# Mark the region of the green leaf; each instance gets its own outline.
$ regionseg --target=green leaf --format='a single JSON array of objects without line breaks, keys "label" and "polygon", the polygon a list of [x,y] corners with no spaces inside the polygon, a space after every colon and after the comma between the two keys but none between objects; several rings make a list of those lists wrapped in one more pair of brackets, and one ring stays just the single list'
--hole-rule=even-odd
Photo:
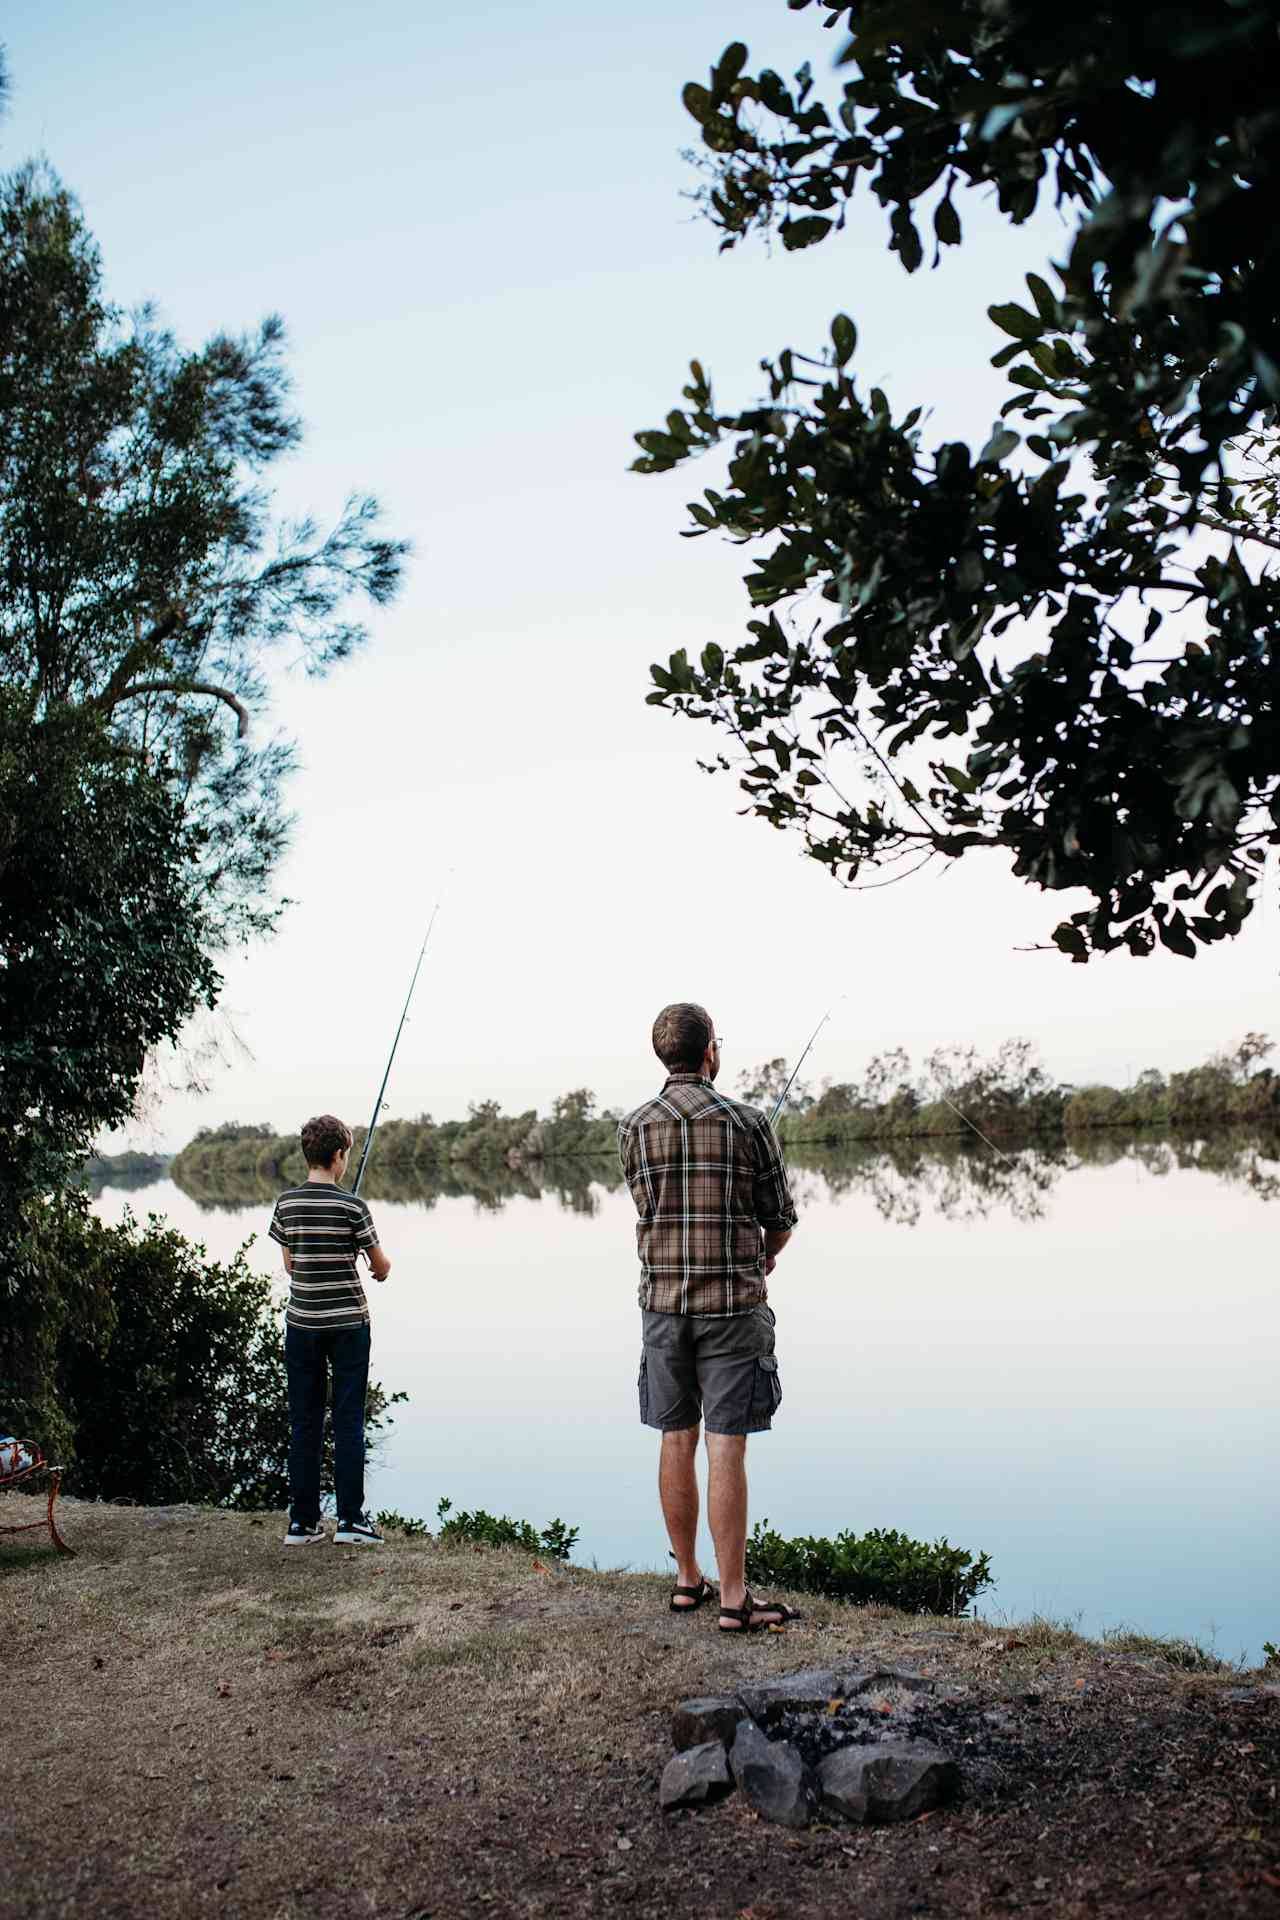
[{"label": "green leaf", "polygon": [[854,323],[846,314],[838,313],[831,322],[831,335],[833,343],[835,365],[839,367],[846,365],[856,349],[857,339],[857,331]]},{"label": "green leaf", "polygon": [[1054,323],[1059,319],[1059,303],[1046,281],[1040,276],[1034,273],[1028,273],[1026,277],[1027,286],[1033,297],[1039,316],[1043,321]]},{"label": "green leaf", "polygon": [[1013,302],[988,307],[989,318],[1003,331],[1020,340],[1030,341],[1039,337],[1042,331],[1042,323],[1037,317]]},{"label": "green leaf", "polygon": [[790,251],[800,250],[816,243],[825,237],[834,224],[832,219],[814,215],[793,220],[789,219],[783,221],[779,229],[785,250]]},{"label": "green leaf", "polygon": [[690,82],[683,87],[681,97],[683,105],[693,118],[703,125],[714,115],[715,111],[709,91],[703,86]]},{"label": "green leaf", "polygon": [[741,73],[747,61],[749,51],[746,45],[740,42],[733,42],[725,49],[714,71],[714,75],[717,91],[724,95]]},{"label": "green leaf", "polygon": [[979,463],[1000,463],[1021,444],[1021,437],[1014,431],[1006,427],[996,427],[978,457]]},{"label": "green leaf", "polygon": [[933,216],[934,231],[939,243],[945,245],[959,245],[962,238],[962,230],[960,218],[949,196],[938,203]]}]

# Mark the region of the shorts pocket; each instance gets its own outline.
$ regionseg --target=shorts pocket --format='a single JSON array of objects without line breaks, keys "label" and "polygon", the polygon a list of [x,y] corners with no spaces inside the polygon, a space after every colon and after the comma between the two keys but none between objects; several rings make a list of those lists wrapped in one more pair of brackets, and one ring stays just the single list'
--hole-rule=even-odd
[{"label": "shorts pocket", "polygon": [[782,1386],[776,1355],[771,1352],[756,1357],[753,1386],[751,1414],[753,1425],[766,1426],[780,1407],[782,1399]]},{"label": "shorts pocket", "polygon": [[637,1387],[638,1386],[639,1413],[641,1422],[647,1424],[649,1417],[649,1387],[647,1365],[647,1356],[642,1354],[639,1367]]}]

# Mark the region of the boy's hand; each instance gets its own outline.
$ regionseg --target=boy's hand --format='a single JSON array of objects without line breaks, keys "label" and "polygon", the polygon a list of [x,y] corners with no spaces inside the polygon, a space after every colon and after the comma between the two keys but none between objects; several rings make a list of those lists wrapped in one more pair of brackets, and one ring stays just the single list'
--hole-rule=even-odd
[{"label": "boy's hand", "polygon": [[391,1263],[379,1245],[375,1245],[365,1250],[367,1258],[375,1279],[379,1282],[385,1281],[391,1270]]}]

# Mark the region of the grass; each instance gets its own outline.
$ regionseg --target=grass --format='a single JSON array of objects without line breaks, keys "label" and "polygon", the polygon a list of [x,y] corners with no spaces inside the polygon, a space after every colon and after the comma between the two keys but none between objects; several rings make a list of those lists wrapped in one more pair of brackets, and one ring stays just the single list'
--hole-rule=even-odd
[{"label": "grass", "polygon": [[[1276,1763],[1256,1729],[1232,1735],[1225,1664],[1182,1644],[1127,1632],[1094,1644],[1066,1623],[938,1619],[802,1597],[804,1619],[785,1634],[719,1636],[711,1609],[688,1621],[668,1614],[666,1576],[558,1567],[523,1551],[408,1539],[379,1550],[282,1549],[283,1520],[180,1507],[154,1512],[65,1501],[61,1510],[75,1560],[0,1539],[6,1590],[6,1723],[21,1735],[0,1744],[8,1910],[26,1920],[190,1920],[307,1914],[309,1920],[432,1913],[439,1920],[482,1912],[586,1920],[620,1903],[646,1920],[732,1920],[740,1914],[905,1914],[942,1848],[950,1895],[969,1885],[967,1913],[1005,1910],[982,1876],[998,1868],[1033,1900],[1033,1879],[1049,1874],[1059,1824],[1065,1858],[1087,1858],[1103,1912],[1122,1899],[1130,1815],[1106,1842],[1072,1827],[1080,1783],[1125,1759],[1112,1792],[1133,1794],[1132,1753],[1157,1755],[1142,1777],[1156,1778],[1187,1729],[1221,1743],[1187,1769],[1194,1793],[1170,1780],[1168,1808],[1141,1817],[1186,1826],[1193,1794],[1222,1792],[1238,1825],[1246,1769]],[[1045,1742],[1074,1742],[1031,1779],[1026,1801],[975,1798],[946,1822],[865,1836],[822,1828],[787,1836],[749,1818],[739,1800],[705,1818],[662,1819],[655,1801],[675,1701],[799,1667],[878,1664],[925,1670],[979,1708],[1043,1697],[1044,1712],[1018,1734],[1024,1767]],[[1199,1814],[1209,1844],[1217,1811]],[[1164,1913],[1177,1916],[1180,1880]]]},{"label": "grass", "polygon": [[1164,1661],[1171,1666],[1188,1673],[1238,1674],[1245,1669],[1243,1661],[1231,1662],[1202,1647],[1198,1643],[1184,1637],[1153,1635],[1125,1627],[1104,1630],[1102,1638],[1104,1645],[1113,1650],[1129,1652]]}]

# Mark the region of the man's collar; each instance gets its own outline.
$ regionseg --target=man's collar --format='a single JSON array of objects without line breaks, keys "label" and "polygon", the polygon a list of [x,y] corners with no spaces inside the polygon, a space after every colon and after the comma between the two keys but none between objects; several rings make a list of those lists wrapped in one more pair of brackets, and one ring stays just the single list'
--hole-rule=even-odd
[{"label": "man's collar", "polygon": [[668,1086],[675,1084],[701,1084],[709,1087],[713,1084],[706,1076],[699,1072],[691,1071],[678,1071],[669,1073],[664,1084]]}]

